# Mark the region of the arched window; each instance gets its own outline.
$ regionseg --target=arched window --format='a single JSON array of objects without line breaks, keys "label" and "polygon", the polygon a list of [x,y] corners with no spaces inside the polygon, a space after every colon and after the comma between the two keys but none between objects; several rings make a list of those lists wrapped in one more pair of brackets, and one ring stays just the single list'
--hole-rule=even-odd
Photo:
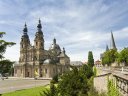
[{"label": "arched window", "polygon": [[33,61],[38,59],[37,58],[35,55],[33,58]]},{"label": "arched window", "polygon": [[36,47],[38,44],[38,42],[36,42]]},{"label": "arched window", "polygon": [[47,69],[45,67],[45,72],[47,75]]},{"label": "arched window", "polygon": [[21,44],[21,48],[23,48],[23,44]]}]

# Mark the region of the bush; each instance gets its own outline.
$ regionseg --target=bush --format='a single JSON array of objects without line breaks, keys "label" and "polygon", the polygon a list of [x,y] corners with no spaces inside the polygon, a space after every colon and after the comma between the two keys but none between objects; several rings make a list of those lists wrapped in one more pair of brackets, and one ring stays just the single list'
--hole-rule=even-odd
[{"label": "bush", "polygon": [[43,91],[44,92],[39,94],[42,96],[57,96],[57,89],[53,83],[50,83],[50,89],[45,89],[47,90]]},{"label": "bush", "polygon": [[108,89],[108,94],[107,92],[108,96],[121,96],[118,89],[116,88],[114,80],[109,80],[108,78],[108,87],[107,85]]},{"label": "bush", "polygon": [[[86,95],[89,89],[89,87],[88,80],[89,78],[88,79],[86,75],[89,73],[81,73],[86,71],[83,70],[81,71],[80,72],[81,68],[79,71],[76,67],[72,67],[73,70],[69,71],[71,72],[64,73],[62,77],[61,78],[61,82],[60,80],[58,84],[58,88],[60,95],[61,96],[85,96],[85,93]],[[89,76],[90,78],[90,73],[89,74],[88,78]],[[89,71],[88,71],[87,72],[91,72]]]},{"label": "bush", "polygon": [[100,93],[97,91],[95,91],[97,90],[93,87],[92,86],[88,92],[88,95],[86,96],[107,96],[106,93],[102,92],[104,93]]},{"label": "bush", "polygon": [[[93,68],[89,66],[85,65],[83,65],[78,71],[77,67],[75,67],[71,66],[72,70],[70,71],[66,71],[68,72],[62,73],[64,74],[60,76],[61,80],[59,80],[59,83],[58,80],[58,75],[55,75],[51,81],[50,86],[50,90],[45,91],[44,94],[46,94],[41,96],[106,96],[104,95],[99,95],[97,91],[93,92],[95,90],[91,90],[92,87],[93,89],[93,76],[94,78]],[[56,87],[54,86],[55,82],[56,84],[58,81],[58,86]],[[95,95],[96,94],[98,95]]]},{"label": "bush", "polygon": [[54,80],[52,80],[49,82],[55,84],[57,82]]},{"label": "bush", "polygon": [[96,67],[93,67],[94,76],[98,75],[97,74],[97,70]]},{"label": "bush", "polygon": [[57,73],[54,77],[53,75],[52,81],[55,83],[59,82],[58,81],[58,75]]},{"label": "bush", "polygon": [[80,73],[86,76],[87,78],[88,79],[89,79],[94,75],[93,70],[93,68],[89,66],[85,65],[84,64],[80,70]]}]

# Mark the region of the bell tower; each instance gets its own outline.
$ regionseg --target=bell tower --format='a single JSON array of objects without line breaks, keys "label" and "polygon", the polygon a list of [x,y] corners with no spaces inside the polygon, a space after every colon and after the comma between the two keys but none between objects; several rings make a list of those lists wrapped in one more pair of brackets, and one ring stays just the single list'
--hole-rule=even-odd
[{"label": "bell tower", "polygon": [[37,31],[35,35],[34,43],[35,55],[36,60],[35,58],[36,65],[39,65],[39,67],[35,69],[37,69],[39,74],[40,74],[40,77],[42,77],[42,70],[41,66],[43,63],[46,57],[45,58],[45,53],[46,53],[44,49],[44,36],[42,30],[41,20],[39,18],[39,22],[37,26]]},{"label": "bell tower", "polygon": [[28,56],[29,58],[28,53],[30,46],[30,42],[29,37],[27,33],[28,32],[26,22],[23,30],[23,34],[21,38],[20,47],[20,54],[19,63],[23,66],[21,68],[22,72],[21,70],[22,77],[28,77],[28,72],[27,68],[28,64]]},{"label": "bell tower", "polygon": [[40,49],[44,50],[44,38],[42,30],[41,20],[39,18],[39,23],[37,27],[37,31],[35,36],[34,43],[35,49]]},{"label": "bell tower", "polygon": [[27,55],[26,57],[26,52],[29,48],[30,46],[30,42],[29,37],[27,33],[28,32],[26,22],[23,30],[23,34],[21,38],[20,47],[20,60],[18,61],[23,62],[25,62]]}]

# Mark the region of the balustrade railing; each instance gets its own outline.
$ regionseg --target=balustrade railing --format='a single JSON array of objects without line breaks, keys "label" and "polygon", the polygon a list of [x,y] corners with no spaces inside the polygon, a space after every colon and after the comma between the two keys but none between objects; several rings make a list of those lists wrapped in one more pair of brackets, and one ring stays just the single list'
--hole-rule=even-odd
[{"label": "balustrade railing", "polygon": [[117,87],[124,96],[128,96],[128,76],[127,75],[123,75],[113,74],[114,78],[115,76],[116,81],[116,85]]}]

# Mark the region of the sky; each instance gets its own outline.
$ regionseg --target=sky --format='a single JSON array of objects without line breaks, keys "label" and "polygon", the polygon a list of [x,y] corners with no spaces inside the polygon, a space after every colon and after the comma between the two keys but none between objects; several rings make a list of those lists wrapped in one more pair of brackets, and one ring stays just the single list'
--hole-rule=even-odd
[{"label": "sky", "polygon": [[57,39],[57,43],[61,46],[61,50],[64,46],[66,50],[66,54],[70,57],[71,61],[83,61],[83,62],[87,61],[88,55],[88,51],[92,51],[95,61],[99,59],[100,59],[100,54],[104,52],[106,48],[107,43],[110,49],[111,45],[110,47],[111,34],[111,30],[112,30],[115,40],[118,51],[121,51],[123,48],[128,46],[128,0],[0,0],[0,31],[5,32],[6,32],[6,35],[1,39],[5,39],[7,41],[12,41],[16,43],[17,44],[13,46],[8,48],[4,56],[8,59],[15,61],[19,60],[20,47],[20,43],[21,37],[23,33],[24,24],[26,21],[28,29],[28,34],[32,45],[33,45],[36,31],[37,31],[37,26],[39,18],[41,19],[42,25],[42,30],[44,35],[45,43],[45,49],[48,50],[51,44],[54,37]]}]

